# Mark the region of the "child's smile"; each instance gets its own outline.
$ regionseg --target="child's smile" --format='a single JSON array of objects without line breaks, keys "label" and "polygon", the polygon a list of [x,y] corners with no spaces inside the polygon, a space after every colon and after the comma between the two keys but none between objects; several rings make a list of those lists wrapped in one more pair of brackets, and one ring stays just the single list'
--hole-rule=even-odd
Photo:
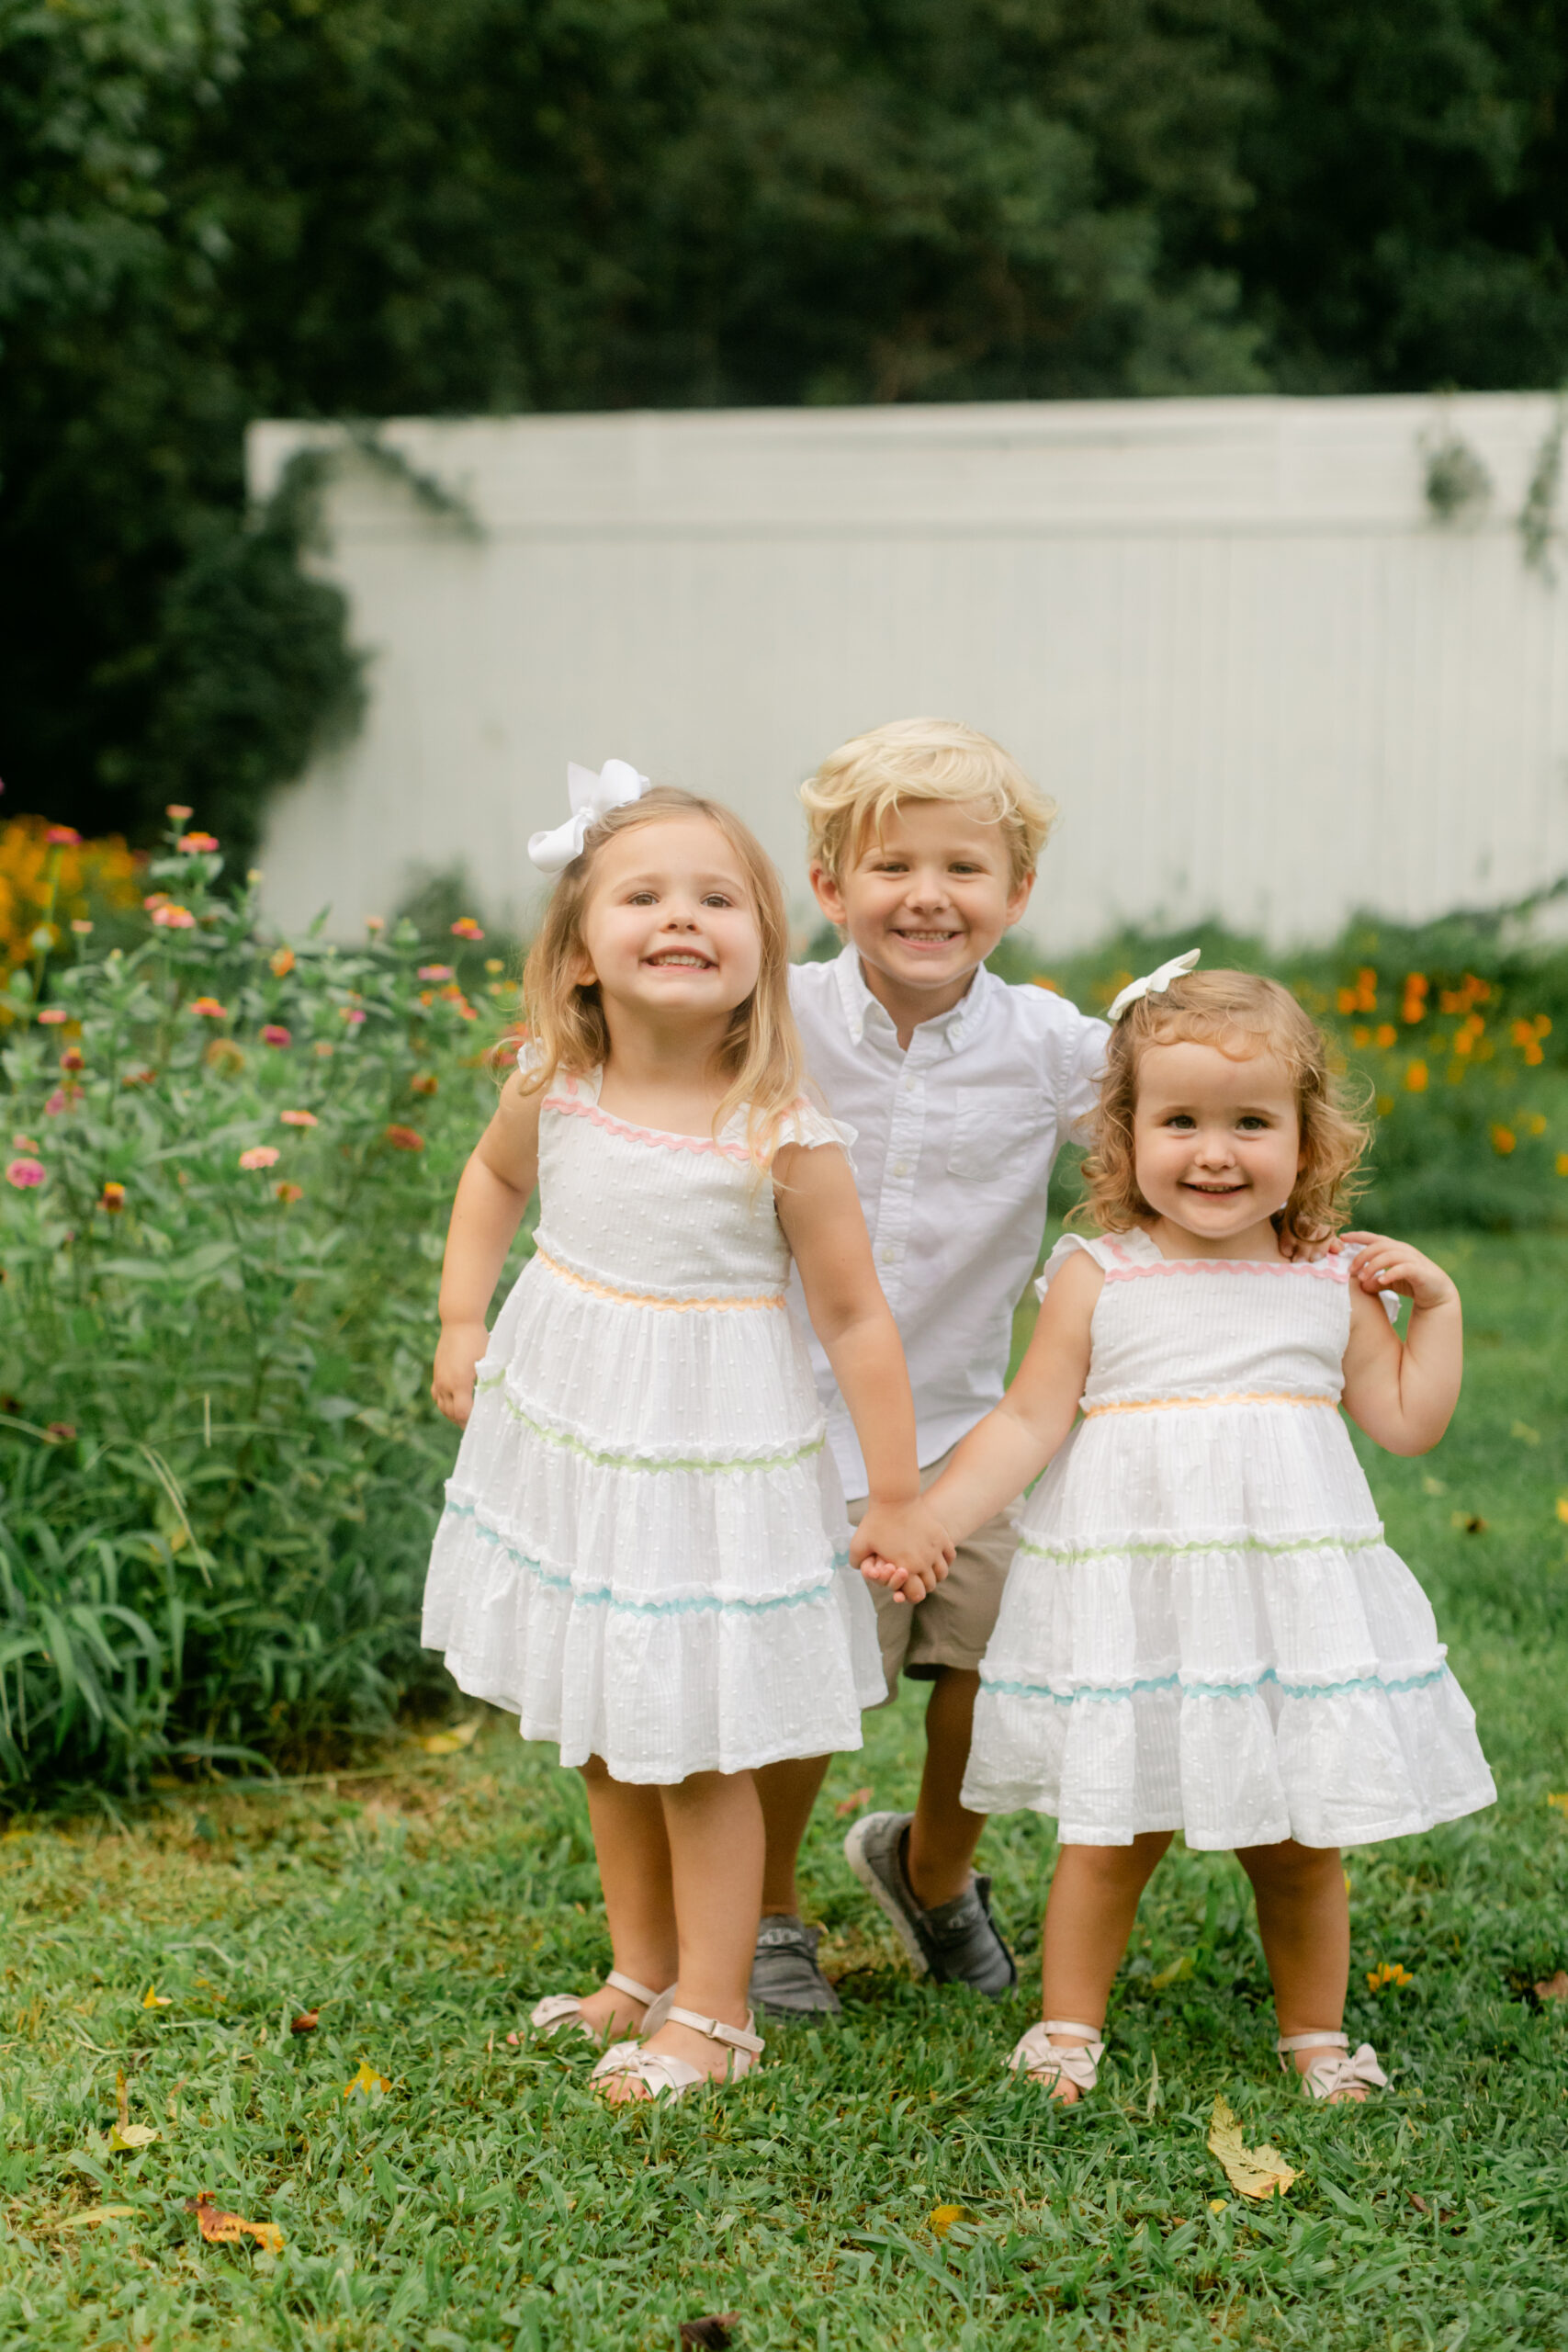
[{"label": "child's smile", "polygon": [[1277,1057],[1265,1051],[1227,1053],[1218,1046],[1189,1041],[1146,1047],[1140,1057],[1134,1133],[1137,1187],[1166,1229],[1156,1237],[1168,1255],[1278,1256],[1278,1241],[1270,1220],[1290,1198],[1301,1165],[1300,1125],[1293,1079]]}]

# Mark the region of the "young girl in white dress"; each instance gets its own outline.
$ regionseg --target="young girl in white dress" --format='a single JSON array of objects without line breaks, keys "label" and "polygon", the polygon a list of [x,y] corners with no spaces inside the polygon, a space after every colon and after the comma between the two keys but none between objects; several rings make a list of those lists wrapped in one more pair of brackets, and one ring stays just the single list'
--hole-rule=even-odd
[{"label": "young girl in white dress", "polygon": [[[608,763],[601,777],[573,770],[573,820],[529,844],[536,865],[561,874],[524,976],[530,1041],[459,1183],[446,1246],[433,1395],[465,1432],[427,1577],[423,1632],[464,1691],[516,1712],[523,1737],[550,1740],[584,1775],[615,1964],[599,1990],[542,2001],[535,2030],[573,2026],[615,2043],[593,2072],[609,2098],[646,2098],[748,2071],[761,2052],[745,1998],[761,1906],[764,1830],[750,1774],[762,1764],[860,1746],[860,1709],[884,1695],[873,1607],[858,1573],[805,1343],[784,1302],[791,1257],[866,1452],[874,1501],[853,1549],[874,1545],[940,1577],[952,1552],[919,1497],[912,1403],[897,1336],[877,1283],[844,1144],[851,1138],[807,1102],[786,984],[787,929],[778,878],[752,834],[728,810]],[[536,1181],[541,1199],[536,1250],[488,1335],[486,1308]]]},{"label": "young girl in white dress", "polygon": [[[1287,1261],[1280,1244],[1319,1241],[1344,1220],[1340,1200],[1368,1137],[1337,1103],[1321,1033],[1283,988],[1241,973],[1191,974],[1192,954],[1119,998],[1086,1180],[1101,1238],[1065,1239],[1047,1263],[1036,1333],[1008,1397],[965,1441],[927,1498],[956,1542],[1052,1464],[1020,1515],[1021,1543],[986,1660],[963,1803],[982,1813],[1030,1808],[1056,1816],[1061,1844],[1043,1928],[1043,2014],[1009,2062],[1067,2100],[1094,2086],[1108,1996],[1145,1884],[1178,1827],[1192,1849],[1235,1849],[1252,1883],[1275,1995],[1280,2051],[1319,2098],[1360,2098],[1387,2080],[1366,2043],[1351,2057],[1341,2028],[1350,1952],[1340,1847],[1415,1834],[1495,1801],[1492,1780],[1421,1587],[1389,1548],[1337,1406],[1380,1445],[1406,1455],[1433,1447],[1451,1418],[1462,1373],[1461,1301],[1448,1275],[1402,1242],[1356,1234],[1357,1250]],[[1378,1290],[1414,1302],[1402,1345]]]}]

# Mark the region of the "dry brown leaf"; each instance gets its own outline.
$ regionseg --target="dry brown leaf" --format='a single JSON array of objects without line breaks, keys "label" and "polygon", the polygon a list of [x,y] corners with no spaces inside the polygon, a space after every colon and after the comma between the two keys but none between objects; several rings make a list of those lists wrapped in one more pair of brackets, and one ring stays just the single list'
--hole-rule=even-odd
[{"label": "dry brown leaf", "polygon": [[203,2191],[197,2199],[186,2200],[186,2210],[196,2213],[201,2236],[209,2244],[236,2243],[245,2236],[254,2236],[265,2251],[275,2254],[282,2251],[285,2242],[281,2229],[274,2223],[254,2222],[215,2206],[210,2192]]},{"label": "dry brown leaf", "polygon": [[1240,2194],[1255,2200],[1284,2194],[1300,2175],[1271,2144],[1265,2143],[1255,2149],[1244,2145],[1240,2122],[1222,2093],[1215,2098],[1207,2145],[1221,2164],[1233,2186]]},{"label": "dry brown leaf", "polygon": [[1568,1970],[1560,1968],[1551,1977],[1537,1981],[1533,1988],[1537,1996],[1541,2001],[1568,2002]]},{"label": "dry brown leaf", "polygon": [[845,1818],[861,1811],[871,1801],[874,1792],[871,1787],[867,1786],[857,1789],[834,1804],[833,1810],[836,1816]]},{"label": "dry brown leaf", "polygon": [[319,2024],[319,2009],[311,2008],[301,2012],[291,2020],[290,2032],[297,2037],[314,2032]]},{"label": "dry brown leaf", "polygon": [[54,2226],[62,2229],[73,2229],[97,2225],[108,2221],[134,2217],[137,2209],[130,2205],[113,2204],[89,2208],[63,2219]]},{"label": "dry brown leaf", "polygon": [[682,2347],[712,2347],[714,2352],[723,2352],[731,2343],[740,2317],[739,2312],[731,2312],[706,2315],[679,2324],[679,2337]]},{"label": "dry brown leaf", "polygon": [[471,1744],[481,1725],[482,1718],[476,1717],[464,1724],[440,1732],[417,1736],[415,1743],[423,1752],[433,1756],[446,1756],[458,1752]]}]

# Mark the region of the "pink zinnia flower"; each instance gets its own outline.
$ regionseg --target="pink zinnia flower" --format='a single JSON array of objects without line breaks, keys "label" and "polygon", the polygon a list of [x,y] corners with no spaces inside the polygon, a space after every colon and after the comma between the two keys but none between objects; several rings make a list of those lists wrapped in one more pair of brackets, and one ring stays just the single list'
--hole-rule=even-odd
[{"label": "pink zinnia flower", "polygon": [[450,927],[452,934],[469,941],[481,941],[486,934],[476,920],[469,916],[465,916],[454,922]]},{"label": "pink zinnia flower", "polygon": [[414,1130],[403,1125],[390,1125],[384,1131],[384,1139],[395,1149],[410,1152],[422,1151],[424,1148],[424,1139]]},{"label": "pink zinnia flower", "polygon": [[317,1126],[319,1122],[316,1114],[305,1109],[287,1109],[280,1114],[281,1123],[296,1127],[305,1128]]},{"label": "pink zinnia flower", "polygon": [[39,1023],[46,1025],[60,1025],[64,1023],[69,1016],[64,1008],[51,1006],[40,1011],[37,1016]]},{"label": "pink zinnia flower", "polygon": [[189,820],[193,813],[192,808],[177,804],[168,804],[164,813],[172,820],[177,822],[183,822]]},{"label": "pink zinnia flower", "polygon": [[70,927],[73,934],[82,937],[89,935],[95,927],[91,920],[78,918],[72,921]]},{"label": "pink zinnia flower", "polygon": [[421,980],[433,982],[450,981],[454,976],[452,967],[437,964],[420,967],[416,975]]},{"label": "pink zinnia flower", "polygon": [[263,1042],[271,1046],[285,1047],[291,1044],[291,1031],[286,1026],[276,1023],[268,1023],[264,1025],[260,1033]]},{"label": "pink zinnia flower", "polygon": [[280,1156],[277,1148],[265,1145],[259,1145],[247,1149],[239,1156],[240,1168],[249,1170],[265,1170],[276,1164]]},{"label": "pink zinnia flower", "polygon": [[183,835],[178,841],[176,846],[180,852],[187,854],[209,853],[218,849],[220,844],[216,837],[205,831],[197,831]]},{"label": "pink zinnia flower", "polygon": [[36,1139],[19,1133],[13,1136],[13,1146],[22,1152],[36,1153],[43,1148]]},{"label": "pink zinnia flower", "polygon": [[379,933],[386,929],[386,919],[378,915],[368,915],[364,918],[365,929],[373,933]]},{"label": "pink zinnia flower", "polygon": [[193,1013],[204,1017],[222,1019],[227,1017],[226,1010],[219,1001],[210,996],[204,995],[195,1000],[189,1009]]},{"label": "pink zinnia flower", "polygon": [[192,912],[179,905],[166,902],[152,910],[152,920],[154,927],[180,930],[196,927],[197,919]]},{"label": "pink zinnia flower", "polygon": [[368,1016],[363,1010],[353,1006],[345,1006],[341,1009],[342,1017],[346,1023],[352,1026],[362,1025]]},{"label": "pink zinnia flower", "polygon": [[7,1181],[17,1189],[31,1189],[42,1184],[46,1177],[45,1168],[37,1160],[30,1158],[18,1158],[8,1164],[6,1172]]},{"label": "pink zinnia flower", "polygon": [[46,836],[47,842],[51,845],[61,846],[79,845],[83,837],[75,828],[62,824],[54,824],[48,827]]},{"label": "pink zinnia flower", "polygon": [[303,1188],[297,1184],[289,1182],[281,1182],[275,1186],[275,1196],[287,1206],[303,1198]]},{"label": "pink zinnia flower", "polygon": [[81,1094],[81,1089],[60,1088],[55,1090],[46,1101],[43,1108],[46,1116],[56,1116],[63,1114]]},{"label": "pink zinnia flower", "polygon": [[331,1040],[317,1040],[311,1048],[315,1056],[321,1058],[327,1058],[333,1056],[334,1048]]}]

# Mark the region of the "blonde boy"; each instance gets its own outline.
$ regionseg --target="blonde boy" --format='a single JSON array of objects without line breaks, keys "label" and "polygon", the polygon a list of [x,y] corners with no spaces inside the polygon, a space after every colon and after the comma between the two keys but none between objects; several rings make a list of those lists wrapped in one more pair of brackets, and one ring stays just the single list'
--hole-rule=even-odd
[{"label": "blonde boy", "polygon": [[[1003,1395],[1014,1306],[1035,1266],[1058,1142],[1091,1106],[1107,1030],[1050,990],[1006,985],[983,967],[1005,931],[1024,914],[1055,808],[995,741],[954,720],[910,719],[882,726],[840,748],[801,790],[809,823],[809,878],[818,903],[847,941],[836,961],[794,967],[790,986],[811,1073],[833,1114],[856,1129],[855,1170],[879,1274],[900,1330],[913,1385],[922,1475],[933,1479],[958,1442]],[[914,1813],[864,1815],[845,1839],[851,1866],[888,1917],[919,1971],[1000,1997],[1017,1978],[1011,1957],[989,1919],[988,1882],[970,1869],[984,1819],[959,1804],[981,1657],[995,1621],[1014,1538],[1000,1517],[962,1544],[946,1580],[913,1607],[875,1588],[889,1697],[901,1672],[932,1683],[922,1781]],[[815,1962],[817,1933],[800,1920],[795,1860],[829,1758],[782,1763],[758,1773],[768,1832],[768,1867],[750,1997],[773,2015],[837,2011],[838,1999]],[[820,1349],[813,1351],[832,1445],[848,1497],[864,1497],[867,1480],[848,1418]]]}]

